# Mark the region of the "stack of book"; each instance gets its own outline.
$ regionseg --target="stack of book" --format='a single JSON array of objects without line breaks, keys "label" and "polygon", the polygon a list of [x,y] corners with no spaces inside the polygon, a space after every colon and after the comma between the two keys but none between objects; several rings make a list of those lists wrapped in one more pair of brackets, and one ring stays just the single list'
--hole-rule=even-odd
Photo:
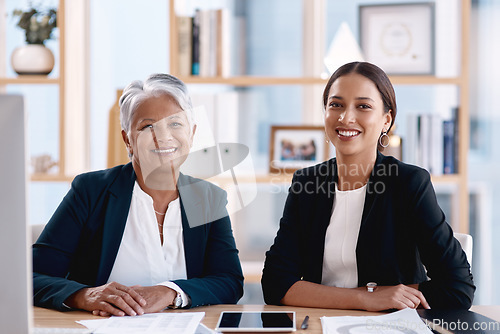
[{"label": "stack of book", "polygon": [[432,175],[452,174],[457,173],[458,159],[458,140],[456,111],[453,112],[454,116],[450,119],[443,119],[440,115],[430,114],[413,114],[408,116],[406,145],[404,158],[406,162],[417,165],[428,170]]},{"label": "stack of book", "polygon": [[180,76],[188,76],[190,75],[212,77],[217,76],[226,77],[230,75],[231,45],[231,17],[228,9],[213,9],[209,10],[196,10],[194,17],[186,16],[177,16],[178,45],[178,68]]}]

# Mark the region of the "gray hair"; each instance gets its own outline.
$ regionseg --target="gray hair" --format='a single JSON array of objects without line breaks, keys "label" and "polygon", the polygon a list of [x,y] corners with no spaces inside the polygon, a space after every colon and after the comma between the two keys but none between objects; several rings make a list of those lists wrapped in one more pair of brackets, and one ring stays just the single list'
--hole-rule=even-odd
[{"label": "gray hair", "polygon": [[120,112],[120,120],[122,129],[128,134],[130,130],[131,120],[134,113],[140,104],[150,97],[158,97],[162,95],[170,95],[186,113],[189,124],[192,131],[195,124],[193,112],[192,103],[185,84],[177,78],[168,74],[151,74],[144,82],[137,80],[130,83],[124,90],[122,95],[119,100]]}]

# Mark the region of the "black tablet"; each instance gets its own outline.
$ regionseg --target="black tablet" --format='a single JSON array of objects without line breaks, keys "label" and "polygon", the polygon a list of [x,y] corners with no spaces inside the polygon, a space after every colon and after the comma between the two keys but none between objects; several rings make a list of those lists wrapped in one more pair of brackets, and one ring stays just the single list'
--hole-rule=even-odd
[{"label": "black tablet", "polygon": [[215,331],[226,332],[292,332],[296,330],[296,325],[295,312],[291,311],[245,311],[241,312],[227,311],[222,311]]}]

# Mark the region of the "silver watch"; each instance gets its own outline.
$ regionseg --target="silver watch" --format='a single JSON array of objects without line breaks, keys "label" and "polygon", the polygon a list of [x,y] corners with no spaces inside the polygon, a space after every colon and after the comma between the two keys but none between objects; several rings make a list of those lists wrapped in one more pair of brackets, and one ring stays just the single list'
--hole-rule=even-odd
[{"label": "silver watch", "polygon": [[179,293],[178,292],[175,298],[174,297],[173,304],[168,308],[175,309],[182,307],[183,302],[182,295]]}]

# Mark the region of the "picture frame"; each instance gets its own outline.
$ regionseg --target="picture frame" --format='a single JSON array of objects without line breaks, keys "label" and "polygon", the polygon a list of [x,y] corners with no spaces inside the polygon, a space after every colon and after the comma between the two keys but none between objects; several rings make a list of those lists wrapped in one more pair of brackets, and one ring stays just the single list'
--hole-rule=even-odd
[{"label": "picture frame", "polygon": [[435,62],[434,3],[429,2],[421,3],[388,4],[372,5],[359,5],[359,31],[360,43],[366,60],[380,67],[389,75],[433,75],[435,71]]},{"label": "picture frame", "polygon": [[326,139],[325,131],[323,126],[271,126],[270,144],[269,167],[269,173],[291,173],[299,169],[317,164],[328,159],[329,149]]}]

